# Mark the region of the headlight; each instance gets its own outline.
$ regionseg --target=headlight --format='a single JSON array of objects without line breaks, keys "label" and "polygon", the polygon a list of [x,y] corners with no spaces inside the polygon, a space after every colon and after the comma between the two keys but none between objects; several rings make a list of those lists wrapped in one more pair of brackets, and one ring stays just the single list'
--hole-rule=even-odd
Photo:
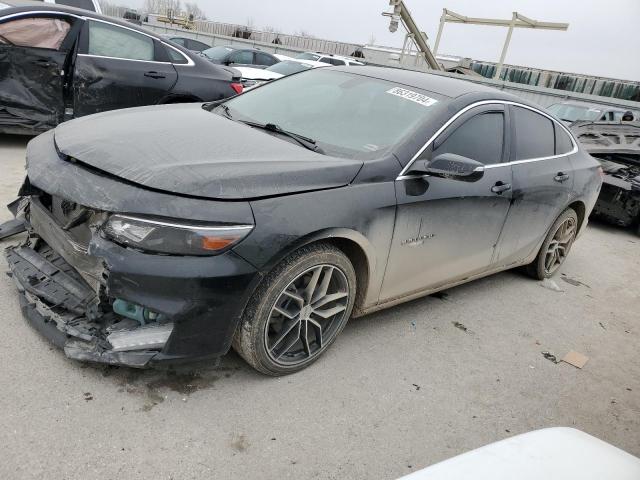
[{"label": "headlight", "polygon": [[114,214],[109,219],[103,227],[103,231],[106,236],[118,243],[148,251],[171,254],[192,255],[214,255],[225,251],[248,235],[253,230],[253,225],[222,225],[190,224]]}]

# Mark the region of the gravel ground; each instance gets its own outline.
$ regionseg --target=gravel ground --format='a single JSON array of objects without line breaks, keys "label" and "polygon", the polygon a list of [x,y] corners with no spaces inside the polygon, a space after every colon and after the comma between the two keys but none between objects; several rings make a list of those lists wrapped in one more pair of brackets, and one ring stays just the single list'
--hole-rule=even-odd
[{"label": "gravel ground", "polygon": [[[296,375],[275,379],[258,375],[231,352],[217,368],[203,363],[172,370],[139,371],[83,365],[67,359],[24,323],[13,284],[7,276],[0,277],[0,364],[0,422],[0,478],[121,479],[257,478],[392,479],[466,451],[520,433],[548,426],[574,426],[640,457],[640,289],[640,238],[631,232],[592,222],[553,283],[543,285],[512,270],[350,322],[337,342],[314,366]],[[24,137],[0,137],[0,204],[12,200],[23,177]],[[548,360],[542,351],[561,357],[573,349],[590,357],[583,369]],[[0,220],[10,219],[9,211],[2,209]],[[7,270],[2,256],[0,270]]]}]

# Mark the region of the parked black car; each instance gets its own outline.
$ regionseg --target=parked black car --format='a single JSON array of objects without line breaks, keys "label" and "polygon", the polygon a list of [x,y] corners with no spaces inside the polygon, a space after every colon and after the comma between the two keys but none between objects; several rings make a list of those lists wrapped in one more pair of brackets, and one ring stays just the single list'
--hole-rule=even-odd
[{"label": "parked black car", "polygon": [[186,37],[182,37],[171,35],[163,35],[163,37],[193,52],[201,52],[210,48],[211,46],[203,42],[193,39]]},{"label": "parked black car", "polygon": [[18,0],[4,0],[0,5],[0,133],[39,133],[69,119],[103,111],[151,104],[219,100],[241,92],[242,86],[234,76],[233,70],[211,64],[199,56],[165,41],[142,28],[83,10],[36,2],[25,2]]},{"label": "parked black car", "polygon": [[252,66],[256,68],[264,68],[276,64],[281,60],[271,54],[255,49],[245,48],[247,49],[239,49],[229,46],[215,46],[202,51],[201,54],[213,63],[217,64],[239,66]]},{"label": "parked black car", "polygon": [[30,234],[25,244],[7,249],[7,259],[29,321],[75,359],[141,367],[164,361],[224,355],[231,345],[255,368],[272,376],[294,372],[312,363],[335,339],[349,319],[507,269],[526,265],[533,278],[542,279],[557,273],[579,232],[584,229],[602,183],[598,161],[583,152],[561,121],[514,96],[457,79],[393,69],[334,67],[297,73],[224,102],[154,107],[110,112],[70,121],[34,139],[27,148],[28,178],[13,209],[28,221]]},{"label": "parked black car", "polygon": [[598,200],[593,210],[593,214],[619,226],[635,228],[640,236],[640,123],[598,122],[580,122],[572,125],[573,133],[586,151],[600,161],[604,172],[603,185]]}]

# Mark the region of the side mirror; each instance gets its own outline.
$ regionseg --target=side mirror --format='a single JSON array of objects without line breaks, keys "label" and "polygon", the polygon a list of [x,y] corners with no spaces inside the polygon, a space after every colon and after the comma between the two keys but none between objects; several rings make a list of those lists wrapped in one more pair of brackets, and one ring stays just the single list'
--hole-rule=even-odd
[{"label": "side mirror", "polygon": [[412,166],[408,173],[411,174],[422,174],[465,181],[475,181],[481,178],[484,173],[484,165],[478,161],[459,155],[451,153],[443,153],[430,160],[417,160]]}]

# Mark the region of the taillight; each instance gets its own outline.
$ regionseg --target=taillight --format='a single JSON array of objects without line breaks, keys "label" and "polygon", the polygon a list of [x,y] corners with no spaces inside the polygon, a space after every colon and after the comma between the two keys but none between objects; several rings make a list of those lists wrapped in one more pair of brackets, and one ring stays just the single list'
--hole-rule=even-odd
[{"label": "taillight", "polygon": [[231,88],[237,93],[235,94],[239,94],[243,92],[243,85],[240,83],[231,83]]}]

